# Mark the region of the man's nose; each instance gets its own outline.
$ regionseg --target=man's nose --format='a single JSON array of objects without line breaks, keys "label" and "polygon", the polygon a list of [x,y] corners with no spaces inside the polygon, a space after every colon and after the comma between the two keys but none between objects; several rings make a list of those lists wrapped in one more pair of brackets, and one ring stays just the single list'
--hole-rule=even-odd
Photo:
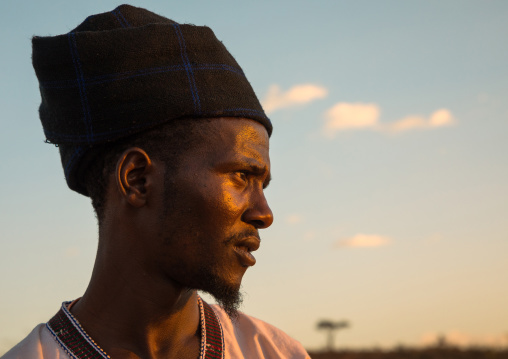
[{"label": "man's nose", "polygon": [[263,192],[251,197],[251,201],[249,208],[244,212],[243,217],[243,221],[252,225],[258,229],[262,229],[267,228],[273,223],[273,215],[272,211],[269,206],[265,196]]}]

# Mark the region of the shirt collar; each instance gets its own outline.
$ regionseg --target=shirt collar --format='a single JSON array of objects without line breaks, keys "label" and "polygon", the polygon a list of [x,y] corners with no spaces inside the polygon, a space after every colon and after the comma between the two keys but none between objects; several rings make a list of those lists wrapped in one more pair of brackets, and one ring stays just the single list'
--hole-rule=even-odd
[{"label": "shirt collar", "polygon": [[[110,359],[110,357],[85,331],[77,320],[68,309],[70,301],[62,303],[61,309],[46,324],[46,326],[53,336],[58,345],[73,359]],[[223,359],[225,350],[224,345],[224,337],[221,323],[216,314],[209,304],[204,301],[198,296],[198,304],[200,312],[200,317],[201,339],[199,359]]]}]

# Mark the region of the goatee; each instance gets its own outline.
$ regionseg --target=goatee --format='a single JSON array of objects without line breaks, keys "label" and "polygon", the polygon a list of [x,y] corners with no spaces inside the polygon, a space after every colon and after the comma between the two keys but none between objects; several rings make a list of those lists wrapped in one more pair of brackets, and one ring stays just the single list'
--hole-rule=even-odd
[{"label": "goatee", "polygon": [[211,295],[226,313],[234,322],[238,317],[238,309],[243,301],[243,296],[239,286],[235,287],[230,284],[226,283],[219,277],[207,271],[203,271],[202,275],[203,283],[207,283],[200,288],[196,288]]}]

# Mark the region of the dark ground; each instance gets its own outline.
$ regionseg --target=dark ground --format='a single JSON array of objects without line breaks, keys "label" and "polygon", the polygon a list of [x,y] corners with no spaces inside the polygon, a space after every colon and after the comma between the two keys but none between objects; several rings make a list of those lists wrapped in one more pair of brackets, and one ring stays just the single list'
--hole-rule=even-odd
[{"label": "dark ground", "polygon": [[486,358],[493,359],[508,359],[508,349],[500,350],[485,348],[471,348],[467,349],[453,348],[426,348],[424,349],[399,349],[383,351],[379,350],[351,351],[321,352],[309,352],[312,359],[407,359],[482,359]]}]

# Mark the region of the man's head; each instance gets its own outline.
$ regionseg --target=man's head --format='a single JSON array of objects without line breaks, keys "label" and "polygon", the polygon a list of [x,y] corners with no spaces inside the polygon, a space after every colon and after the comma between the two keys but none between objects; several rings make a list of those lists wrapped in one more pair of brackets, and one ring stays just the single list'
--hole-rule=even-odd
[{"label": "man's head", "polygon": [[98,217],[100,230],[126,230],[134,238],[129,245],[136,249],[134,259],[148,272],[184,287],[203,290],[213,294],[229,313],[234,313],[240,300],[239,288],[245,269],[255,262],[250,252],[259,246],[258,229],[269,227],[273,219],[262,190],[271,178],[268,142],[272,127],[241,68],[209,28],[179,24],[143,9],[123,5],[110,12],[91,16],[69,34],[52,37],[33,37],[33,62],[40,85],[42,99],[40,115],[47,141],[58,145],[67,182],[70,188],[91,198]]},{"label": "man's head", "polygon": [[197,143],[168,164],[139,147],[128,147],[118,158],[114,172],[110,174],[104,213],[106,225],[122,233],[125,226],[135,239],[123,238],[120,246],[130,245],[136,260],[150,277],[164,278],[183,287],[203,290],[213,295],[232,316],[240,300],[239,290],[242,278],[247,268],[255,264],[255,260],[251,253],[259,247],[260,241],[258,230],[270,226],[274,219],[263,192],[270,180],[270,166],[268,136],[265,128],[254,120],[235,118],[224,118],[211,121],[199,120],[195,125]]}]

